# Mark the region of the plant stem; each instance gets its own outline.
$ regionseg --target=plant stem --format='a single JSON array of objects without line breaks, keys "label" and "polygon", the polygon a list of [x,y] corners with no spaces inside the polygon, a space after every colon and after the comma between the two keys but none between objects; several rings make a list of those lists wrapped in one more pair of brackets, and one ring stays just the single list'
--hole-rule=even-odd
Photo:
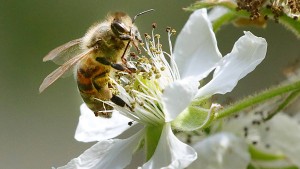
[{"label": "plant stem", "polygon": [[228,23],[234,19],[236,18],[236,17],[235,13],[231,12],[229,12],[225,14],[220,17],[213,22],[213,31],[216,33],[221,27],[223,25],[226,23]]},{"label": "plant stem", "polygon": [[264,121],[268,121],[269,120],[279,112],[282,110],[298,97],[300,93],[300,90],[295,90],[297,91],[292,92],[278,107],[278,108],[268,115],[264,120]]},{"label": "plant stem", "polygon": [[233,114],[238,112],[246,108],[262,102],[272,98],[295,90],[300,89],[300,81],[298,81],[293,83],[292,83],[284,86],[280,85],[274,88],[264,91],[253,96],[248,97],[228,107],[217,113],[216,114],[215,119],[219,119]]}]

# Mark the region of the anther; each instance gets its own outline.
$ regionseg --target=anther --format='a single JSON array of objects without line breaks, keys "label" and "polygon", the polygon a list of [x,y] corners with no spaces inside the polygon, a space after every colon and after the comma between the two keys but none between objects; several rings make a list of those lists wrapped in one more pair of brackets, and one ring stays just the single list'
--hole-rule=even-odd
[{"label": "anther", "polygon": [[151,39],[151,36],[147,33],[144,34],[145,38],[150,39]]},{"label": "anther", "polygon": [[166,30],[166,32],[170,32],[171,31],[171,27],[167,27]]},{"label": "anther", "polygon": [[157,23],[152,23],[152,28],[155,29],[157,27]]},{"label": "anther", "polygon": [[176,30],[174,29],[172,29],[171,32],[173,35],[176,34]]},{"label": "anther", "polygon": [[134,58],[138,57],[137,56],[134,52],[130,52],[130,56]]}]

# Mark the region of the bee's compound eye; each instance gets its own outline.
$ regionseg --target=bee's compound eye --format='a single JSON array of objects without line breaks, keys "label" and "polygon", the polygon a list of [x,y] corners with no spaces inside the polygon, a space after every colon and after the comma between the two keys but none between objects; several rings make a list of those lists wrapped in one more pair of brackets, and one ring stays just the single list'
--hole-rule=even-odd
[{"label": "bee's compound eye", "polygon": [[113,21],[111,25],[111,28],[115,35],[116,34],[118,36],[126,34],[127,34],[131,31],[126,27],[126,25],[122,23],[117,21]]}]

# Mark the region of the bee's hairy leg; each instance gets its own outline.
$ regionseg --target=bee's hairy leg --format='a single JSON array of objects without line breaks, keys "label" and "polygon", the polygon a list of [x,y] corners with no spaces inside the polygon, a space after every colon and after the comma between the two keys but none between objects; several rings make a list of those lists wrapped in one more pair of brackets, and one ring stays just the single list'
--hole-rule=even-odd
[{"label": "bee's hairy leg", "polygon": [[112,113],[113,107],[112,107],[109,105],[105,103],[97,98],[93,97],[95,98],[90,98],[92,99],[96,102],[99,102],[96,104],[102,104],[102,107],[99,107],[95,109],[93,109],[94,115],[97,117],[107,118],[111,118],[112,117]]},{"label": "bee's hairy leg", "polygon": [[118,37],[122,40],[132,40],[132,36],[127,34],[123,34]]},{"label": "bee's hairy leg", "polygon": [[121,65],[123,64],[113,63],[111,65],[112,69],[113,68],[120,71],[124,71],[130,74],[133,73],[135,72],[132,72],[132,68],[129,68],[126,66]]},{"label": "bee's hairy leg", "polygon": [[95,117],[109,118],[113,117],[112,116],[112,112],[107,112],[95,111],[94,113]]},{"label": "bee's hairy leg", "polygon": [[103,57],[97,57],[96,60],[97,61],[102,64],[105,65],[109,65],[113,68],[120,71],[125,71],[129,73],[132,73],[131,70],[121,64],[117,63],[112,63]]},{"label": "bee's hairy leg", "polygon": [[103,57],[96,57],[96,61],[104,65],[111,65],[112,63]]},{"label": "bee's hairy leg", "polygon": [[112,63],[111,66],[113,68],[120,71],[125,71],[126,70],[126,66],[125,68],[122,64],[115,63]]},{"label": "bee's hairy leg", "polygon": [[[132,41],[133,46],[135,47],[139,55],[140,53],[141,55],[141,50],[138,45],[138,44],[134,43],[137,41]],[[143,42],[138,40],[139,43],[140,43]]]},{"label": "bee's hairy leg", "polygon": [[119,97],[115,95],[114,94],[110,100],[117,105],[121,107],[125,107],[126,105],[125,101],[123,100]]},{"label": "bee's hairy leg", "polygon": [[133,110],[133,108],[126,103],[123,99],[115,95],[114,94],[110,100],[117,105],[121,107],[126,107],[124,106],[128,107],[132,112]]}]

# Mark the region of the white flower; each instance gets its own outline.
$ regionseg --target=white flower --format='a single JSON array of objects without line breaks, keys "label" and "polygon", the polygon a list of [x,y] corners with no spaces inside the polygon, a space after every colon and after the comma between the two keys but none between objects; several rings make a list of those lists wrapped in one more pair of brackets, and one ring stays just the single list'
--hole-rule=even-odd
[{"label": "white flower", "polygon": [[[265,57],[267,45],[265,40],[254,35],[248,32],[235,43],[232,52],[222,57],[217,47],[217,42],[210,23],[205,9],[194,11],[177,38],[173,53],[168,54],[161,49],[158,36],[151,38],[146,37],[145,45],[145,49],[149,57],[141,57],[136,60],[130,60],[127,62],[139,71],[133,77],[129,76],[124,73],[117,78],[112,80],[120,98],[126,102],[126,106],[122,107],[118,106],[111,102],[105,102],[116,108],[111,119],[100,119],[93,117],[93,113],[83,104],[81,107],[81,116],[75,137],[80,141],[99,141],[98,143],[86,151],[80,156],[72,160],[65,166],[60,168],[124,168],[130,163],[132,154],[140,144],[141,140],[151,133],[147,132],[148,127],[157,127],[162,129],[157,146],[152,156],[141,168],[149,169],[166,168],[186,168],[198,157],[193,148],[183,143],[174,136],[171,127],[171,123],[182,111],[188,107],[192,100],[199,98],[209,97],[214,94],[218,93],[223,94],[231,91],[240,79],[253,70]],[[127,139],[122,140],[118,139],[110,139],[117,136],[130,127],[127,123],[133,121],[133,124],[139,123],[144,125],[145,127],[135,134]],[[213,79],[204,86],[199,87],[199,81],[204,78],[214,69]],[[165,57],[166,55],[170,60],[170,65]],[[172,33],[170,30],[169,37]]]},{"label": "white flower", "polygon": [[[262,117],[265,113],[261,112],[254,113],[252,112],[239,117],[237,120],[232,120],[225,124],[224,125],[222,130],[227,132],[231,132],[245,139],[247,143],[254,146],[259,150],[272,154],[275,154],[285,156],[284,161],[286,160],[288,165],[295,165],[300,167],[300,138],[299,134],[300,130],[299,119],[290,117],[282,112],[273,117],[272,119],[266,122],[263,122]],[[274,166],[267,166],[270,167],[278,167],[273,160]]]},{"label": "white flower", "polygon": [[197,160],[188,167],[190,169],[196,169],[200,168],[211,169],[246,169],[250,161],[250,156],[248,152],[248,146],[243,139],[240,138],[231,133],[219,133],[211,136],[198,143],[193,146],[197,152],[198,156]]},{"label": "white flower", "polygon": [[[286,113],[281,112],[268,121],[264,121],[265,118],[268,111],[272,110],[273,106],[268,104],[268,107],[264,106],[261,106],[253,111],[247,113],[239,114],[239,117],[228,119],[213,127],[209,136],[204,138],[192,147],[198,152],[198,159],[190,166],[195,166],[201,163],[201,167],[205,168],[224,169],[238,169],[247,168],[248,165],[256,166],[256,168],[287,168],[293,166],[300,167],[300,138],[299,134],[300,130],[299,120],[300,122],[299,116],[290,117]],[[265,154],[265,158],[258,159],[253,155],[252,160],[250,157],[249,147],[251,147],[257,151]],[[226,144],[222,143],[225,139]],[[205,157],[200,155],[205,154]]]}]

